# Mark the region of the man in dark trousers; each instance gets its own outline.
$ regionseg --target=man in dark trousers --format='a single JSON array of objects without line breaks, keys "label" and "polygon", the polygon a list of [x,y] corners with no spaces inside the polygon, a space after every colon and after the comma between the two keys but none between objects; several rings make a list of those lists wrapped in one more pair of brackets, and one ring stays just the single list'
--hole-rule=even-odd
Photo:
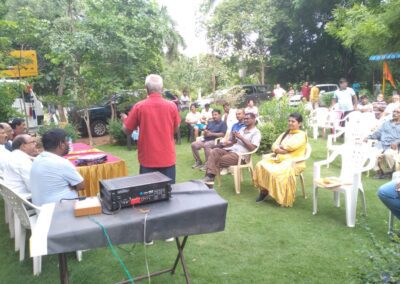
[{"label": "man in dark trousers", "polygon": [[171,178],[175,184],[176,172],[175,166],[176,162],[176,155],[174,137],[174,133],[179,128],[180,122],[180,117],[176,105],[172,102],[167,100],[162,97],[163,87],[163,81],[160,75],[151,74],[146,77],[145,84],[148,95],[147,99],[140,101],[133,106],[128,115],[120,114],[123,121],[123,130],[128,136],[135,130],[140,128],[140,133],[138,141],[138,158],[140,166],[140,174],[158,171]]}]

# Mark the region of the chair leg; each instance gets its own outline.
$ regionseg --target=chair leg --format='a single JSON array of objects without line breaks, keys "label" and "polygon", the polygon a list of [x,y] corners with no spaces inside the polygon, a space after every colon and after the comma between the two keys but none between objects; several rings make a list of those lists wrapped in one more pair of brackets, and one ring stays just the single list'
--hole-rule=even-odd
[{"label": "chair leg", "polygon": [[334,206],[338,208],[340,207],[340,193],[336,191],[333,192]]},{"label": "chair leg", "polygon": [[20,228],[21,232],[20,232],[19,249],[20,261],[23,261],[25,257],[25,253],[26,235],[26,229],[22,227]]},{"label": "chair leg", "polygon": [[313,215],[316,215],[317,213],[318,208],[317,203],[318,193],[318,189],[314,184],[313,189]]},{"label": "chair leg", "polygon": [[233,168],[233,172],[234,180],[235,190],[237,194],[240,194],[240,181],[241,183],[240,176],[241,178],[240,168],[236,166],[234,167]]},{"label": "chair leg", "polygon": [[356,217],[357,197],[358,193],[358,189],[352,189],[354,188],[348,190],[347,189],[345,193],[346,211],[346,223],[348,227],[354,227],[355,225]]},{"label": "chair leg", "polygon": [[9,211],[8,207],[9,207],[4,199],[5,218],[5,223],[8,224],[9,222]]},{"label": "chair leg", "polygon": [[76,257],[78,261],[79,262],[83,261],[82,260],[83,251],[76,251]]},{"label": "chair leg", "polygon": [[9,224],[10,237],[11,239],[15,238],[15,234],[14,219],[14,213],[11,207],[12,206],[7,205]]},{"label": "chair leg", "polygon": [[389,210],[388,226],[388,234],[390,235],[394,234],[393,233],[394,220],[392,212]]},{"label": "chair leg", "polygon": [[15,214],[13,214],[14,223],[15,241],[15,251],[18,251],[20,249],[21,233],[22,228],[21,227],[20,221],[17,215]]},{"label": "chair leg", "polygon": [[218,188],[221,188],[221,179],[220,170],[218,170],[217,173],[216,177],[217,181]]},{"label": "chair leg", "polygon": [[301,186],[303,198],[305,199],[307,198],[305,190],[305,185],[303,173],[300,173],[299,177],[300,179]]},{"label": "chair leg", "polygon": [[42,257],[40,256],[36,257],[33,257],[33,272],[34,276],[38,276],[41,272],[42,261]]}]

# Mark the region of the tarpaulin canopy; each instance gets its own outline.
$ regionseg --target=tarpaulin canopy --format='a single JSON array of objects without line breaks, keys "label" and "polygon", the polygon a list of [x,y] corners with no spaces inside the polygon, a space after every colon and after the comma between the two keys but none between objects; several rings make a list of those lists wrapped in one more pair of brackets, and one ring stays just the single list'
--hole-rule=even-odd
[{"label": "tarpaulin canopy", "polygon": [[380,61],[385,60],[400,59],[400,52],[396,53],[392,53],[380,55],[373,55],[369,57],[369,60],[372,61]]}]

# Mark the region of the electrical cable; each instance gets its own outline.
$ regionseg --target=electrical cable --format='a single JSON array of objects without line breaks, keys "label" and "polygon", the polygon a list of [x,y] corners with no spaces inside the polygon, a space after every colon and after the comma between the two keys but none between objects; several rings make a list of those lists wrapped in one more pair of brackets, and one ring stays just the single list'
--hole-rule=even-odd
[{"label": "electrical cable", "polygon": [[81,201],[86,199],[88,197],[84,196],[78,196],[80,197],[72,198],[64,198],[60,199],[59,203],[60,201],[60,203],[65,200],[71,201],[72,200],[77,200]]},{"label": "electrical cable", "polygon": [[107,240],[109,248],[116,259],[117,259],[124,271],[127,276],[130,283],[134,284],[134,281],[131,275],[126,266],[122,260],[119,256],[113,245],[106,229],[103,225],[92,217],[90,216],[87,218],[99,226],[102,230]]},{"label": "electrical cable", "polygon": [[151,281],[149,267],[148,263],[147,254],[146,237],[147,221],[148,212],[145,213],[144,222],[144,247],[145,259],[145,263],[147,271],[148,278],[149,284],[151,284]]}]

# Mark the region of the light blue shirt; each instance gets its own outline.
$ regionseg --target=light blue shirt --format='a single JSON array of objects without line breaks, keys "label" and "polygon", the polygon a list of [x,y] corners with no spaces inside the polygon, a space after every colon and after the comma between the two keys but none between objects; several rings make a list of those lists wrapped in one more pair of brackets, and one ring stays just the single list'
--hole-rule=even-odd
[{"label": "light blue shirt", "polygon": [[44,151],[38,157],[37,156],[32,164],[30,176],[30,185],[32,196],[32,200],[33,204],[40,206],[46,203],[58,202],[63,198],[74,198],[78,197],[77,191],[71,189],[71,186],[75,186],[83,181],[83,179],[71,162],[64,158],[50,152]]},{"label": "light blue shirt", "polygon": [[339,110],[344,111],[350,111],[354,110],[353,99],[354,96],[356,95],[353,89],[348,87],[346,89],[342,90],[336,90],[334,93],[334,98],[336,99],[339,106]]}]

